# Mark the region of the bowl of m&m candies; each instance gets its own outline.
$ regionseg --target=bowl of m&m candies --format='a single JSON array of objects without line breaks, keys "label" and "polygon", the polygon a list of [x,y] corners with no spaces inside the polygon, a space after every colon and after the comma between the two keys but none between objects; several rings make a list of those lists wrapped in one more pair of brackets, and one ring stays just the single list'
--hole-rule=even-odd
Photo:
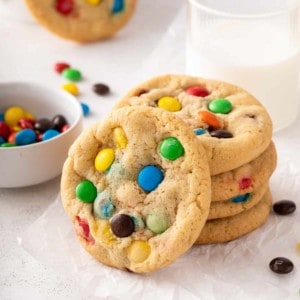
[{"label": "bowl of m&m candies", "polygon": [[83,118],[82,109],[80,103],[70,94],[60,90],[47,87],[36,83],[22,82],[5,82],[0,84],[0,171],[1,177],[0,184],[0,188],[24,187],[41,183],[57,177],[62,171],[63,164],[66,158],[70,146],[80,133],[83,127]]}]

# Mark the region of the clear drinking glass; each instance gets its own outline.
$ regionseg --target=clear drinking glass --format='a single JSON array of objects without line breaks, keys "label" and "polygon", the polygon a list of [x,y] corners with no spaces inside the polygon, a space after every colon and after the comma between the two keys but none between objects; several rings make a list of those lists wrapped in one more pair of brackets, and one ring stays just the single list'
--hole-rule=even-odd
[{"label": "clear drinking glass", "polygon": [[300,43],[300,18],[299,1],[265,0],[256,1],[246,0],[188,0],[188,28],[186,62],[186,73],[197,76],[227,81],[243,87],[259,99],[267,109],[271,116],[275,131],[289,126],[295,119],[298,113],[299,95],[298,91],[299,83],[300,55],[299,47]]}]

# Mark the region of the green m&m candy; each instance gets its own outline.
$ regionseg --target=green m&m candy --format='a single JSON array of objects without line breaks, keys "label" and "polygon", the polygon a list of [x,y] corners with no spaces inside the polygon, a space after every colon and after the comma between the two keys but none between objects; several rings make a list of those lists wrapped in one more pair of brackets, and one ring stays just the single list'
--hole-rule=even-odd
[{"label": "green m&m candy", "polygon": [[63,70],[62,75],[65,78],[71,81],[78,81],[82,79],[81,72],[79,70],[71,68],[67,68]]},{"label": "green m&m candy", "polygon": [[155,214],[151,214],[147,216],[146,221],[147,228],[151,230],[153,232],[157,234],[163,233],[168,227],[168,223],[165,217],[161,215]]},{"label": "green m&m candy", "polygon": [[182,145],[178,139],[174,137],[168,137],[163,140],[160,145],[160,152],[161,156],[169,160],[175,160],[180,157],[184,155],[184,149]]},{"label": "green m&m candy", "polygon": [[76,195],[82,202],[91,203],[96,199],[97,195],[97,190],[93,183],[91,181],[87,180],[83,180],[77,185],[76,190]]},{"label": "green m&m candy", "polygon": [[218,99],[213,100],[208,104],[208,108],[211,112],[225,114],[229,113],[232,109],[232,104],[226,99],[222,98],[218,98]]}]

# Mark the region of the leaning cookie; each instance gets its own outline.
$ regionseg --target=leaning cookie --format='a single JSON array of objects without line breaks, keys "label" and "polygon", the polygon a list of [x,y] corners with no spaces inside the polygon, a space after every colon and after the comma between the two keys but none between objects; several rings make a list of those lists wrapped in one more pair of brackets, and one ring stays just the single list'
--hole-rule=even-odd
[{"label": "leaning cookie", "polygon": [[134,11],[136,3],[136,0],[24,0],[32,14],[37,20],[41,24],[54,33],[64,38],[80,42],[90,42],[110,37],[123,27],[130,19]]},{"label": "leaning cookie", "polygon": [[276,167],[277,162],[277,158],[275,146],[273,142],[271,142],[267,149],[257,158],[246,164],[240,167],[233,170],[216,175],[211,177],[212,183],[212,202],[221,201],[241,195],[241,196],[247,194],[251,193],[262,185],[269,180],[274,171]]},{"label": "leaning cookie", "polygon": [[225,201],[212,202],[210,208],[209,217],[208,215],[208,220],[224,218],[236,215],[241,213],[250,209],[258,203],[266,192],[268,188],[268,181],[260,187],[251,193],[247,193],[233,197],[229,200]]},{"label": "leaning cookie", "polygon": [[268,190],[259,203],[251,209],[244,212],[236,215],[232,217],[225,218],[208,221],[202,230],[200,235],[197,240],[195,244],[204,244],[221,243],[230,241],[242,236],[256,229],[262,225],[266,220],[269,215],[272,203],[272,196],[269,190]]},{"label": "leaning cookie", "polygon": [[104,122],[95,124],[82,133],[70,149],[68,158],[63,169],[61,191],[63,204],[77,232],[77,236],[85,249],[100,262],[118,268],[140,273],[157,270],[171,263],[190,248],[197,238],[207,219],[211,197],[209,169],[205,152],[201,144],[187,125],[173,114],[147,107],[127,108],[113,111]]},{"label": "leaning cookie", "polygon": [[270,117],[262,105],[254,97],[244,90],[236,86],[223,82],[203,79],[184,75],[164,75],[149,80],[139,85],[133,89],[116,104],[116,108],[127,106],[148,106],[157,107],[174,113],[186,121],[205,147],[209,161],[211,174],[214,175],[234,169],[258,157],[270,144],[272,132],[272,123]]}]

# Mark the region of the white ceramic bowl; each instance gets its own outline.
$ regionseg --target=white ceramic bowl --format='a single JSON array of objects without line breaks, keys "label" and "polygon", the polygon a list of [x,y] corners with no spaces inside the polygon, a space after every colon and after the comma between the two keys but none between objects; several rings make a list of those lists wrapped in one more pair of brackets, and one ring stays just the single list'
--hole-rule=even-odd
[{"label": "white ceramic bowl", "polygon": [[58,114],[64,115],[71,127],[66,131],[58,136],[49,140],[24,146],[19,146],[8,148],[0,147],[0,188],[23,187],[33,185],[47,181],[57,176],[61,173],[63,164],[67,156],[69,147],[80,133],[83,126],[83,118],[81,104],[71,95],[58,89],[53,89],[36,83],[16,82],[10,82],[8,83],[0,83],[0,112],[11,106],[20,106],[27,111],[33,114],[37,118],[41,118],[45,117],[51,119]]}]

